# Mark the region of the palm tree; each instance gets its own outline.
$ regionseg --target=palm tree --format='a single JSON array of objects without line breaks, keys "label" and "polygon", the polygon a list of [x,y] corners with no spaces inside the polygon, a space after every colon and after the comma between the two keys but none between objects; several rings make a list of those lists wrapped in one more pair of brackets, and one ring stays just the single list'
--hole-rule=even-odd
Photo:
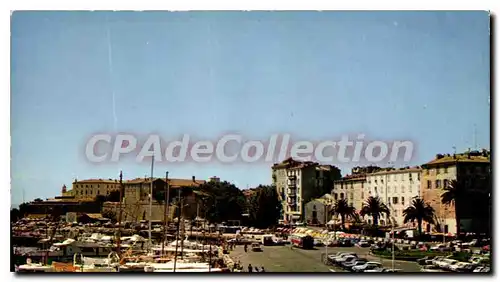
[{"label": "palm tree", "polygon": [[364,203],[360,212],[360,215],[364,217],[365,215],[369,215],[372,216],[373,220],[373,224],[376,228],[378,225],[378,221],[381,215],[384,214],[388,216],[390,215],[390,212],[387,206],[383,203],[381,201],[379,197],[376,197],[370,196],[365,203]]},{"label": "palm tree", "polygon": [[349,205],[345,199],[341,199],[336,201],[331,211],[334,215],[340,215],[342,228],[343,229],[345,230],[345,219],[349,217],[354,219],[356,212],[356,211],[354,207]]},{"label": "palm tree", "polygon": [[425,221],[431,224],[434,224],[434,209],[427,203],[423,200],[419,198],[414,198],[410,206],[403,210],[404,219],[404,223],[410,222],[417,221],[418,226],[419,236],[421,236],[422,232],[422,221]]}]

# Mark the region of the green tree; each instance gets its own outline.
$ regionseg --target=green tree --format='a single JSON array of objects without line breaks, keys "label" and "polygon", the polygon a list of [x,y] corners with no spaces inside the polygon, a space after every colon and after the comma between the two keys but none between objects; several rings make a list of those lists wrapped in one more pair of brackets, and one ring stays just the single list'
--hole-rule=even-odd
[{"label": "green tree", "polygon": [[378,225],[378,221],[382,214],[386,214],[388,217],[390,214],[390,212],[387,206],[383,203],[381,201],[379,197],[376,197],[370,196],[363,205],[359,215],[363,216],[368,215],[372,216],[373,220],[373,224],[376,228]]},{"label": "green tree", "polygon": [[425,201],[419,198],[415,198],[412,202],[410,206],[403,210],[404,219],[404,223],[417,221],[418,227],[419,236],[423,235],[422,234],[422,223],[424,220],[430,224],[434,224],[434,220],[435,214],[434,210],[429,204],[424,202]]},{"label": "green tree", "polygon": [[211,196],[203,196],[203,208],[206,213],[206,219],[212,223],[218,223],[230,220],[240,220],[244,211],[246,201],[242,191],[233,184],[226,181],[221,182],[208,182],[196,188],[193,188],[193,192],[198,194],[209,195]]},{"label": "green tree", "polygon": [[115,191],[111,191],[109,195],[106,196],[106,201],[111,202],[120,202],[120,191],[118,190],[113,190]]},{"label": "green tree", "polygon": [[352,205],[348,205],[347,201],[344,199],[340,199],[336,201],[331,210],[331,214],[332,212],[335,216],[340,214],[341,220],[342,229],[345,230],[345,222],[346,218],[352,218],[354,219],[356,215],[356,211],[354,207]]},{"label": "green tree", "polygon": [[40,202],[44,201],[40,198],[37,198],[32,201],[34,202]]},{"label": "green tree", "polygon": [[19,205],[19,208],[20,218],[24,217],[27,213],[28,215],[29,209],[29,204],[27,203],[23,203]]},{"label": "green tree", "polygon": [[276,225],[281,217],[282,213],[282,205],[279,198],[276,188],[273,186],[266,186],[260,185],[256,188],[256,192],[251,196],[249,205],[250,213],[250,221],[253,226],[259,228],[267,228]]},{"label": "green tree", "polygon": [[21,214],[19,210],[20,209],[14,208],[10,210],[10,216],[11,222],[15,222],[20,219]]}]

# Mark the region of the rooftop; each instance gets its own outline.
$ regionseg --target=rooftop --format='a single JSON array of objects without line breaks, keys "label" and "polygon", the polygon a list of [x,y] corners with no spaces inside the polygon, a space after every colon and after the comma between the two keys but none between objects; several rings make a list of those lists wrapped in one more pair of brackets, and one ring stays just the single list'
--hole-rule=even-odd
[{"label": "rooftop", "polygon": [[404,173],[415,172],[419,172],[422,170],[421,167],[415,166],[417,167],[406,167],[397,169],[393,168],[375,172],[370,174],[371,175],[378,175],[393,174]]},{"label": "rooftop", "polygon": [[438,154],[434,159],[423,165],[425,169],[427,166],[443,165],[450,165],[458,163],[490,163],[490,156],[489,151],[483,150],[482,152],[476,151],[467,152],[460,154]]},{"label": "rooftop", "polygon": [[319,164],[314,162],[308,161],[303,162],[301,161],[294,160],[294,159],[290,157],[290,158],[284,160],[283,162],[274,164],[272,167],[272,169],[288,168],[303,168],[311,166],[318,166]]},{"label": "rooftop", "polygon": [[[206,181],[204,180],[188,179],[178,179],[168,178],[168,183],[170,187],[171,188],[175,188],[189,186],[199,186],[206,183]],[[137,178],[130,180],[124,181],[124,184],[147,184],[151,183],[151,182],[150,178]],[[167,178],[154,178],[153,182],[154,181],[160,181],[165,182]]]}]

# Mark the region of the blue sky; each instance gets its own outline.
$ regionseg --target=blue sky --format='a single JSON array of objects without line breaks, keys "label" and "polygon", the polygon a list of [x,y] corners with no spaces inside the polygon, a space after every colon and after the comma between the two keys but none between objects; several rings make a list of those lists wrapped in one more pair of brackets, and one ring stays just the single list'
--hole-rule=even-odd
[{"label": "blue sky", "polygon": [[[411,164],[421,164],[433,158],[436,153],[452,153],[455,145],[458,152],[474,146],[474,124],[478,147],[490,148],[489,17],[488,12],[176,12],[17,12],[11,18],[11,148],[12,203],[19,204],[24,199],[45,198],[59,194],[62,184],[70,185],[73,179],[117,177],[122,168],[126,179],[149,174],[149,164],[120,163],[95,165],[85,160],[83,153],[87,138],[97,132],[130,132],[138,134],[158,133],[163,136],[176,138],[185,133],[214,140],[225,132],[234,131],[256,138],[266,138],[272,133],[290,133],[300,138],[323,139],[344,134],[364,132],[371,138],[413,140],[418,148]],[[154,174],[161,177],[167,169],[171,177],[204,179],[216,175],[243,188],[271,182],[270,164],[226,165],[210,164],[160,165]],[[116,126],[113,115],[113,91],[115,96]],[[112,54],[108,52],[108,30]],[[342,171],[345,175],[350,167],[343,165]]]}]

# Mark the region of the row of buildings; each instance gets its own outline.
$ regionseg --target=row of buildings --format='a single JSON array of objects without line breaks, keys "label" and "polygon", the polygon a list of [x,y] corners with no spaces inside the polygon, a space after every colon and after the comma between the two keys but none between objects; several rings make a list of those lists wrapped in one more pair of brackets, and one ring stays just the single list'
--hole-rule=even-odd
[{"label": "row of buildings", "polygon": [[[413,223],[405,224],[403,210],[410,206],[413,199],[417,197],[422,199],[433,207],[437,218],[436,223],[440,227],[425,224],[423,229],[427,232],[443,228],[445,233],[453,233],[457,230],[454,206],[441,204],[441,195],[451,180],[471,179],[490,175],[490,151],[481,151],[470,151],[460,154],[439,154],[432,160],[420,166],[399,168],[382,168],[374,166],[360,167],[353,168],[350,174],[340,178],[337,168],[324,166],[315,163],[305,162],[299,162],[289,159],[279,164],[274,165],[272,169],[273,181],[282,197],[283,209],[283,221],[291,223],[302,221],[324,224],[330,220],[328,210],[337,200],[344,199],[358,211],[362,208],[364,202],[371,196],[378,197],[391,211],[390,218],[384,217],[380,220],[380,225],[391,224],[402,227],[412,227]],[[320,197],[310,196],[319,189],[313,185],[324,180],[326,176],[333,180],[330,193]],[[466,216],[460,222],[461,228],[465,230],[472,220]],[[365,221],[370,223],[371,219],[367,217]],[[474,205],[479,203],[468,203]]]},{"label": "row of buildings", "polygon": [[[104,200],[114,192],[119,191],[123,186],[121,203],[122,209],[122,220],[127,221],[136,222],[142,220],[162,221],[166,210],[165,199],[158,201],[158,199],[153,200],[151,206],[151,212],[149,196],[152,184],[153,190],[153,196],[165,191],[167,186],[169,189],[169,218],[174,218],[178,212],[177,205],[179,188],[183,188],[182,203],[183,210],[182,213],[184,217],[195,217],[199,211],[198,203],[192,190],[207,182],[206,180],[198,180],[193,175],[192,179],[158,178],[137,178],[128,180],[110,179],[91,179],[79,180],[75,179],[72,184],[72,188],[68,190],[65,184],[62,188],[61,195],[44,201],[30,203],[28,213],[33,216],[49,214],[54,212],[54,210],[58,210],[57,214],[76,213],[99,214],[111,211],[118,215],[120,202],[112,201],[105,201],[103,204],[96,202],[97,197],[102,196]],[[212,177],[207,181],[221,181],[216,177]],[[163,192],[162,196],[166,196]]]}]

